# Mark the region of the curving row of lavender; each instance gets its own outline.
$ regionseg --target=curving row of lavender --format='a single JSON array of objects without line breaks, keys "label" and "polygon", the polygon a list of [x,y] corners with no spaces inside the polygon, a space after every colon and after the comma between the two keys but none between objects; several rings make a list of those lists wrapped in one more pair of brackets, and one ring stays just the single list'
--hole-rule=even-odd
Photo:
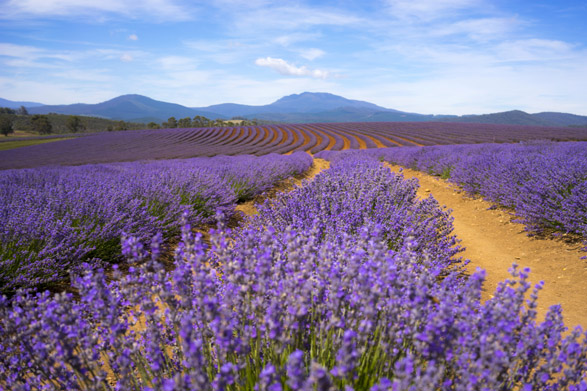
[{"label": "curving row of lavender", "polygon": [[497,142],[514,142],[524,140],[549,139],[562,140],[587,140],[587,130],[580,128],[561,128],[455,123],[414,123],[390,122],[366,123],[337,123],[282,125],[242,127],[146,130],[99,133],[73,139],[9,150],[0,152],[0,169],[37,167],[47,165],[67,165],[90,164],[151,159],[169,159],[224,155],[284,153],[299,151],[317,153],[323,150],[368,149],[380,146],[385,147]]},{"label": "curving row of lavender", "polygon": [[126,390],[456,390],[558,390],[581,391],[587,388],[587,334],[578,328],[563,337],[565,329],[558,305],[551,308],[543,323],[536,321],[536,297],[540,286],[530,287],[526,271],[513,270],[513,279],[500,284],[492,299],[480,303],[483,271],[462,277],[450,218],[432,198],[418,201],[415,181],[405,181],[374,161],[346,160],[320,175],[312,182],[261,206],[259,215],[234,232],[222,229],[212,234],[210,250],[203,244],[200,234],[194,235],[188,223],[183,228],[174,271],[166,273],[156,259],[161,247],[159,236],[152,241],[150,255],[136,238],[125,239],[122,251],[135,266],[108,283],[102,270],[89,271],[76,279],[80,300],[64,295],[18,293],[12,300],[0,299],[0,384],[15,390],[43,389]]},{"label": "curving row of lavender", "polygon": [[277,181],[302,172],[310,167],[312,159],[308,154],[302,152],[288,156],[277,155],[200,158],[181,160],[152,161],[68,167],[9,170],[0,172],[0,284],[0,291],[12,291],[19,287],[34,286],[60,280],[84,261],[98,258],[104,261],[113,261],[120,257],[120,234],[128,234],[144,240],[159,232],[167,237],[179,232],[179,219],[185,210],[189,211],[187,218],[190,224],[199,225],[212,222],[216,213],[231,214],[237,201],[246,199],[266,190]]},{"label": "curving row of lavender", "polygon": [[336,160],[343,160],[352,155],[368,156],[442,177],[460,185],[471,194],[478,194],[495,203],[514,210],[531,233],[554,232],[557,236],[563,233],[579,235],[587,241],[587,142],[533,142],[531,143],[434,146],[418,148],[404,148],[382,149],[375,151],[323,152],[316,156]]}]

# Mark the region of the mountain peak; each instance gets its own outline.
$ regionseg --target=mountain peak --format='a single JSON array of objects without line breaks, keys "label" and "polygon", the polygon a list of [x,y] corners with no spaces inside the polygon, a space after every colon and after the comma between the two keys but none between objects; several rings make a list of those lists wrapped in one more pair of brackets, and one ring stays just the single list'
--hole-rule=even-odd
[{"label": "mountain peak", "polygon": [[284,96],[268,106],[274,109],[287,107],[291,112],[304,112],[308,113],[333,110],[345,107],[349,107],[367,109],[371,109],[375,111],[388,111],[390,110],[371,103],[357,100],[353,100],[329,93],[323,92],[301,92],[303,93]]},{"label": "mountain peak", "polygon": [[143,95],[135,94],[126,94],[111,99],[107,101],[101,103],[111,102],[132,101],[142,101],[152,102],[157,101],[149,97]]},{"label": "mountain peak", "polygon": [[304,92],[297,94],[292,94],[282,97],[275,102],[300,99],[300,98],[305,99],[338,99],[349,100],[344,97],[329,93],[323,92]]}]

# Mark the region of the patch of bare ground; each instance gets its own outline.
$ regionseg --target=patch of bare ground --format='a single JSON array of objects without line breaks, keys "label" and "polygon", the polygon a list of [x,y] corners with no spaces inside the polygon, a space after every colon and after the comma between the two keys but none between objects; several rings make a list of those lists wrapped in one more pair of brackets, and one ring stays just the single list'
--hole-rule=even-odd
[{"label": "patch of bare ground", "polygon": [[[548,308],[553,305],[558,304],[562,305],[565,324],[571,329],[580,324],[585,330],[587,326],[587,261],[580,258],[586,254],[580,250],[582,244],[528,236],[523,225],[512,221],[515,217],[505,210],[491,209],[492,204],[484,200],[470,197],[457,186],[439,178],[409,169],[403,169],[403,175],[407,178],[417,178],[420,184],[418,195],[425,198],[431,194],[443,207],[452,209],[451,213],[454,218],[454,234],[460,239],[465,251],[461,253],[462,257],[471,260],[467,270],[472,273],[478,267],[486,270],[486,279],[482,296],[483,300],[491,299],[498,283],[510,277],[508,270],[515,261],[522,268],[527,267],[531,269],[529,280],[534,284],[540,281],[545,281],[544,289],[539,292],[538,309],[539,320],[542,320]],[[395,172],[399,172],[400,167],[388,165]]]},{"label": "patch of bare ground", "polygon": [[279,182],[273,188],[249,201],[240,204],[234,209],[238,212],[234,218],[235,222],[231,222],[230,226],[235,223],[237,224],[245,218],[243,217],[254,215],[258,213],[255,205],[259,204],[265,201],[266,199],[274,197],[277,193],[289,191],[301,186],[304,180],[311,180],[322,171],[330,167],[330,162],[323,159],[314,158],[313,164],[308,170],[303,173]]}]

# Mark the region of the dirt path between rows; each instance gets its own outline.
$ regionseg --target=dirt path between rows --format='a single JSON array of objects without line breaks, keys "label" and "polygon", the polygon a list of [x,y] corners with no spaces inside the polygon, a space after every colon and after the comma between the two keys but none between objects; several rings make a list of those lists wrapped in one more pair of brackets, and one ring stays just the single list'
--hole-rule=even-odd
[{"label": "dirt path between rows", "polygon": [[[542,320],[547,309],[553,304],[561,304],[565,323],[572,330],[577,324],[587,329],[587,260],[580,259],[586,253],[579,251],[580,245],[572,245],[559,241],[528,237],[522,224],[511,222],[512,216],[506,211],[488,209],[492,204],[483,200],[471,198],[457,187],[446,181],[412,170],[404,169],[403,173],[406,178],[417,178],[420,183],[419,197],[426,197],[430,194],[443,206],[450,208],[454,219],[454,234],[462,240],[461,245],[467,249],[460,255],[471,260],[468,269],[471,273],[478,267],[486,270],[486,280],[482,297],[483,301],[491,298],[498,283],[510,277],[508,270],[514,262],[523,267],[529,267],[531,271],[529,280],[534,284],[540,281],[545,281],[544,289],[539,293],[538,308],[539,320]],[[395,172],[399,172],[399,166],[388,166]]]},{"label": "dirt path between rows", "polygon": [[240,204],[234,209],[241,212],[247,216],[253,215],[258,213],[255,205],[261,202],[265,199],[271,197],[277,193],[292,190],[295,186],[300,187],[305,180],[311,180],[322,171],[330,167],[330,162],[323,159],[314,158],[313,163],[309,169],[301,175],[292,178],[282,183],[271,189],[270,194],[267,194],[257,199],[250,200]]}]

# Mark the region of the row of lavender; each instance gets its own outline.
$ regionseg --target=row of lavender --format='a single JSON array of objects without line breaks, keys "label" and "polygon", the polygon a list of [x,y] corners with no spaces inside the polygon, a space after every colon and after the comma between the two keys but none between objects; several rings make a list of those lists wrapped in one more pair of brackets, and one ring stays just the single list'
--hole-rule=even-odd
[{"label": "row of lavender", "polygon": [[37,167],[42,165],[69,164],[89,164],[148,159],[169,159],[205,156],[248,154],[262,155],[272,153],[288,153],[299,151],[317,153],[323,150],[366,149],[381,147],[412,146],[490,142],[509,142],[547,138],[559,140],[587,140],[587,130],[580,128],[555,128],[482,124],[418,123],[384,122],[378,123],[289,124],[268,126],[147,130],[100,133],[74,139],[4,151],[0,151],[0,169]]},{"label": "row of lavender", "polygon": [[490,301],[480,304],[483,272],[463,278],[452,231],[451,219],[432,198],[417,200],[415,181],[405,181],[376,162],[347,159],[319,176],[312,182],[261,206],[259,215],[234,232],[222,229],[212,234],[212,249],[207,249],[198,234],[194,235],[189,224],[183,226],[174,272],[165,272],[156,260],[161,240],[153,238],[150,255],[139,241],[129,238],[123,244],[123,252],[135,266],[108,284],[102,271],[91,271],[76,280],[82,298],[77,302],[67,295],[19,294],[11,301],[0,299],[0,384],[15,390],[55,389],[122,390],[388,390],[561,390],[580,391],[587,389],[587,336],[578,328],[563,338],[564,328],[559,307],[552,307],[543,323],[536,322],[536,296],[540,286],[531,289],[526,271],[513,270],[514,279],[501,284]]},{"label": "row of lavender", "polygon": [[516,215],[526,224],[528,230],[533,233],[575,234],[587,239],[587,142],[567,142],[563,143],[543,142],[531,143],[434,146],[418,148],[401,148],[335,153],[323,152],[317,156],[332,159],[346,159],[351,154],[369,156],[442,177],[460,185],[469,193],[480,195],[497,204],[515,210]]},{"label": "row of lavender", "polygon": [[312,158],[304,152],[287,156],[278,155],[201,158],[183,160],[153,161],[68,167],[9,170],[0,173],[0,292],[13,290],[18,287],[38,285],[60,280],[85,260],[115,261],[120,255],[120,234],[131,234],[143,240],[160,232],[166,237],[179,232],[179,221],[183,210],[189,210],[189,222],[194,225],[211,222],[217,212],[227,215],[231,214],[237,201],[246,199],[266,190],[276,181],[304,171],[312,164]]}]

